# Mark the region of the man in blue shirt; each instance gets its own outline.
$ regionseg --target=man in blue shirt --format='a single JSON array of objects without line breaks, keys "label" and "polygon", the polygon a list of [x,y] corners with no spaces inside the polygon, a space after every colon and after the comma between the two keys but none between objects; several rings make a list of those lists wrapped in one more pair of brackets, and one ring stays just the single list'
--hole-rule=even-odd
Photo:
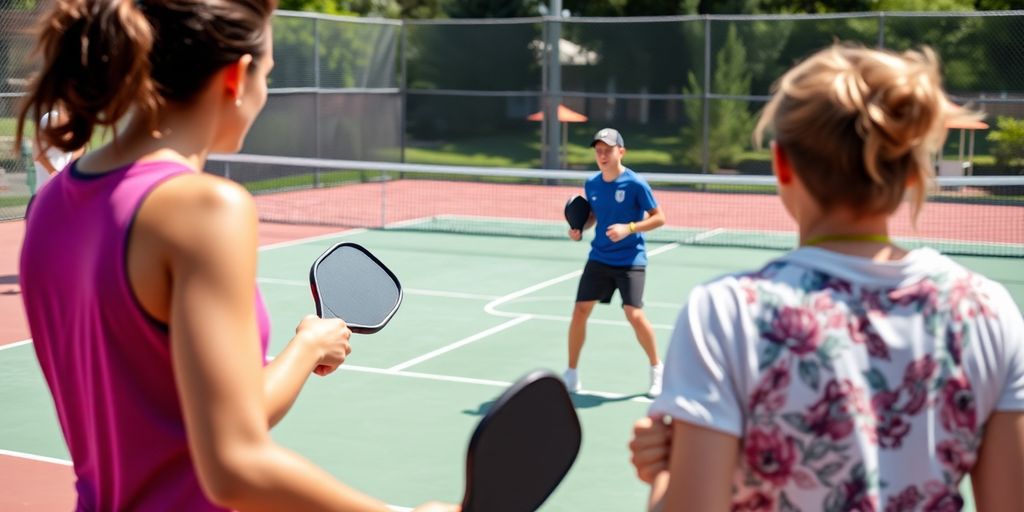
[{"label": "man in blue shirt", "polygon": [[[585,182],[585,196],[589,202],[592,214],[583,229],[596,224],[595,235],[588,260],[580,280],[569,332],[569,365],[563,376],[568,389],[573,392],[582,389],[577,369],[580,355],[585,339],[587,321],[597,301],[609,304],[616,288],[622,298],[624,312],[651,364],[649,395],[656,396],[661,392],[662,364],[658,356],[654,332],[642,309],[642,299],[647,261],[644,233],[662,226],[665,222],[664,214],[658,207],[650,187],[643,178],[621,164],[625,151],[622,135],[616,129],[606,128],[597,132],[591,144],[594,149],[597,163],[601,171]],[[581,230],[569,229],[569,237],[578,242],[582,237]]]}]

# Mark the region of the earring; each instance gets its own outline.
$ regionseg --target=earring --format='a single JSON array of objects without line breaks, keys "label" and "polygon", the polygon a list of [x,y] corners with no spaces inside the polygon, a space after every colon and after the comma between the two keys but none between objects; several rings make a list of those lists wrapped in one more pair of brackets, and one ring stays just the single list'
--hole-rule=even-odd
[{"label": "earring", "polygon": [[234,103],[236,107],[241,107],[242,105],[242,101],[240,98],[236,98]]}]

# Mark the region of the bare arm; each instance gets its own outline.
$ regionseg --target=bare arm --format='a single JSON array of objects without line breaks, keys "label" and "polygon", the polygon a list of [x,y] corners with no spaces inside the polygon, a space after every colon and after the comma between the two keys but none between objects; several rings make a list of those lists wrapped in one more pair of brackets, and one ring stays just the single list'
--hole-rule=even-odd
[{"label": "bare arm", "polygon": [[662,472],[655,477],[652,487],[649,506],[651,511],[701,510],[706,511],[729,510],[731,502],[731,485],[739,454],[740,440],[733,436],[678,420],[673,422],[673,430],[668,472]]},{"label": "bare arm", "polygon": [[48,174],[52,176],[58,172],[58,169],[54,168],[48,157],[46,156],[44,151],[36,151],[34,158],[35,161],[41,164]]},{"label": "bare arm", "polygon": [[631,456],[631,462],[640,480],[649,484],[653,484],[657,476],[668,471],[668,467],[671,450],[671,438],[673,434],[671,427],[664,422],[662,418],[644,417],[634,422],[633,437],[629,444]]},{"label": "bare arm", "polygon": [[666,218],[663,211],[658,207],[648,211],[648,215],[644,220],[635,223],[636,232],[645,232],[653,230],[664,225],[666,221]]},{"label": "bare arm", "polygon": [[987,420],[977,463],[971,473],[971,477],[976,507],[979,512],[1007,512],[1024,510],[1024,412],[996,412]]},{"label": "bare arm", "polygon": [[569,229],[568,233],[570,238],[575,241],[580,241],[582,238],[582,232],[591,227],[596,223],[596,218],[592,212],[588,218],[584,225],[582,230]]},{"label": "bare arm", "polygon": [[[311,372],[322,376],[333,372],[344,360],[351,351],[347,341],[351,333],[345,326],[340,333],[323,332],[332,326],[316,320],[316,316],[308,315],[296,329],[296,335],[279,355],[264,368],[264,394],[266,398],[269,425],[273,427],[284,417],[296,399]],[[331,336],[343,337],[345,342],[318,346],[312,341]],[[327,350],[326,355],[318,355]]]},{"label": "bare arm", "polygon": [[[252,198],[239,186],[209,176],[188,176],[172,182],[176,187],[160,187],[178,195],[171,203],[178,203],[174,215],[167,215],[167,255],[171,281],[170,324],[172,362],[193,461],[203,490],[218,505],[241,510],[388,510],[382,503],[338,483],[328,474],[296,454],[275,444],[268,434],[268,407],[254,309],[254,284],[256,269],[256,239],[255,208]],[[339,322],[333,327],[340,332],[345,327]],[[300,363],[308,364],[308,355]]]},{"label": "bare arm", "polygon": [[612,224],[607,229],[607,235],[612,242],[617,242],[623,239],[627,236],[636,232],[643,232],[650,231],[664,225],[665,221],[664,213],[658,208],[648,210],[646,219],[633,223],[631,229],[630,224]]}]

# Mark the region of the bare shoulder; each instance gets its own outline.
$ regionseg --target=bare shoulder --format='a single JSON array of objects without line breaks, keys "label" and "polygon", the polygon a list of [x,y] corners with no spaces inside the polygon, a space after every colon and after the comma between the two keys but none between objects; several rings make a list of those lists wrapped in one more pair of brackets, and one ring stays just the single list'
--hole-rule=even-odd
[{"label": "bare shoulder", "polygon": [[143,203],[136,221],[136,228],[149,232],[172,245],[179,246],[201,247],[208,244],[219,245],[224,242],[245,243],[250,237],[254,242],[257,223],[255,201],[246,189],[233,181],[203,173],[197,173],[178,176],[157,187]]}]

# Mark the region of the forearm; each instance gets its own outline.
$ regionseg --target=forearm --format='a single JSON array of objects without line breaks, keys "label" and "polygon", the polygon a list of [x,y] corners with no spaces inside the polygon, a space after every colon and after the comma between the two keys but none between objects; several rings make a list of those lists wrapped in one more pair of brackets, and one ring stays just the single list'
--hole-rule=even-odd
[{"label": "forearm", "polygon": [[57,174],[58,170],[54,168],[49,159],[42,155],[36,157],[35,161],[41,164],[50,176]]},{"label": "forearm", "polygon": [[242,511],[313,510],[331,510],[381,512],[390,510],[385,504],[339,482],[326,472],[299,455],[268,440],[244,451],[244,455],[236,460],[230,475],[221,480],[218,487],[206,490],[219,505]]},{"label": "forearm", "polygon": [[651,485],[651,492],[649,497],[648,508],[649,512],[660,512],[664,510],[664,500],[669,481],[669,471],[663,471],[657,475]]},{"label": "forearm", "polygon": [[644,220],[633,223],[635,232],[647,232],[659,228],[665,224],[665,217],[663,213],[659,212],[644,219]]},{"label": "forearm", "polygon": [[317,365],[318,357],[314,351],[304,346],[300,340],[293,338],[281,353],[264,368],[264,393],[269,426],[273,427],[283,418],[293,404],[307,379]]}]

